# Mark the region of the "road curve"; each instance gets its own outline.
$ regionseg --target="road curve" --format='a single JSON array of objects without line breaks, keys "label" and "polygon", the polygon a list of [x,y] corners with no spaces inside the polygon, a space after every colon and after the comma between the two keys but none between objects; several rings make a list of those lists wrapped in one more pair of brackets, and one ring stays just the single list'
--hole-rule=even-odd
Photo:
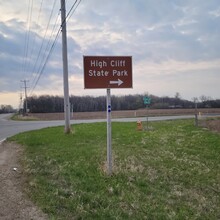
[{"label": "road curve", "polygon": [[[0,144],[7,138],[16,134],[27,131],[36,130],[48,127],[60,126],[64,126],[65,122],[61,120],[53,121],[14,121],[9,119],[11,115],[9,114],[0,114]],[[186,119],[195,117],[192,115],[183,115],[181,116],[170,116],[150,117],[149,116],[148,121],[157,121],[167,120]],[[139,117],[137,118],[124,118],[112,119],[112,121],[119,122],[131,122],[142,121],[146,121],[146,117]],[[107,120],[105,119],[92,119],[88,120],[71,120],[71,124],[91,123],[100,122],[104,122]]]}]

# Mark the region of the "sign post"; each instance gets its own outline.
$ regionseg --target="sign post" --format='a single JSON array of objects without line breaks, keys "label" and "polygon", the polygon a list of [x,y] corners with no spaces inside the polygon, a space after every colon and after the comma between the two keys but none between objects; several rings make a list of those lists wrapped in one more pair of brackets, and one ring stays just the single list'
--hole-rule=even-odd
[{"label": "sign post", "polygon": [[111,93],[110,88],[132,88],[132,56],[84,56],[83,60],[84,64],[84,89],[107,89],[106,105],[107,119],[107,163],[108,175],[112,175],[112,139],[111,116]]},{"label": "sign post", "polygon": [[143,97],[144,104],[146,105],[147,114],[146,118],[147,124],[147,131],[148,129],[148,106],[149,106],[151,102],[151,98],[147,96]]},{"label": "sign post", "polygon": [[110,89],[107,89],[106,107],[107,111],[107,158],[108,174],[111,175],[112,173],[112,142],[111,133],[112,135],[111,128],[111,96]]}]

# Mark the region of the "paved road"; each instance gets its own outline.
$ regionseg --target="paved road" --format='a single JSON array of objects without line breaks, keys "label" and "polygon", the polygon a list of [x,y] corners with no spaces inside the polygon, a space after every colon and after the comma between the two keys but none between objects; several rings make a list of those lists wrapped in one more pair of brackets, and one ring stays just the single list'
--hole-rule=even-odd
[{"label": "paved road", "polygon": [[[0,143],[6,139],[6,138],[22,132],[33,130],[36,130],[48,127],[60,126],[64,126],[64,121],[60,120],[58,121],[15,121],[9,120],[9,119],[11,115],[9,114],[0,114]],[[195,117],[192,115],[184,115],[182,116],[170,116],[150,117],[147,119],[150,121],[173,120],[178,119],[184,119],[191,118]],[[141,121],[145,121],[147,117],[143,117],[139,118],[126,118],[112,119],[112,121],[121,122],[134,122],[139,120]],[[104,122],[107,120],[105,119],[94,119],[90,120],[71,120],[71,124],[89,123],[100,122]]]},{"label": "paved road", "polygon": [[0,116],[0,142],[1,142],[8,137],[9,137],[22,132],[31,130],[35,130],[47,127],[54,126],[62,125],[65,124],[61,121],[46,122],[38,121],[15,121],[9,120],[7,119],[11,116],[7,114],[3,114],[1,115]]}]

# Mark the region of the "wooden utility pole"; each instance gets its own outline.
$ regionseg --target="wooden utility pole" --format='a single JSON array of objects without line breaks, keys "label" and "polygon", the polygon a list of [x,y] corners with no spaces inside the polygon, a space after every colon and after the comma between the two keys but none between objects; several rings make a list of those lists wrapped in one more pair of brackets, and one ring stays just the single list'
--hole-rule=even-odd
[{"label": "wooden utility pole", "polygon": [[23,113],[27,114],[28,113],[27,100],[27,84],[28,80],[22,80],[20,81],[24,83],[25,95],[25,112]]},{"label": "wooden utility pole", "polygon": [[194,98],[195,112],[195,126],[199,127],[198,126],[198,116],[197,103],[198,99],[196,98]]},{"label": "wooden utility pole", "polygon": [[67,46],[66,27],[66,13],[65,0],[61,0],[61,19],[62,37],[62,48],[63,66],[63,75],[64,93],[64,105],[65,123],[65,133],[70,133],[70,110],[69,93],[68,74],[68,63],[67,50]]}]

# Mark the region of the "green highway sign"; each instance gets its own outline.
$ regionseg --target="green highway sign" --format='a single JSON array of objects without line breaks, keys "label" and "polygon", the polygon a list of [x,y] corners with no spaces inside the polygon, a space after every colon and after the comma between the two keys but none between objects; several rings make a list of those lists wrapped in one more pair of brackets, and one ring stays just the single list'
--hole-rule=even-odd
[{"label": "green highway sign", "polygon": [[146,96],[144,97],[143,98],[144,104],[147,105],[151,103],[151,98]]}]

